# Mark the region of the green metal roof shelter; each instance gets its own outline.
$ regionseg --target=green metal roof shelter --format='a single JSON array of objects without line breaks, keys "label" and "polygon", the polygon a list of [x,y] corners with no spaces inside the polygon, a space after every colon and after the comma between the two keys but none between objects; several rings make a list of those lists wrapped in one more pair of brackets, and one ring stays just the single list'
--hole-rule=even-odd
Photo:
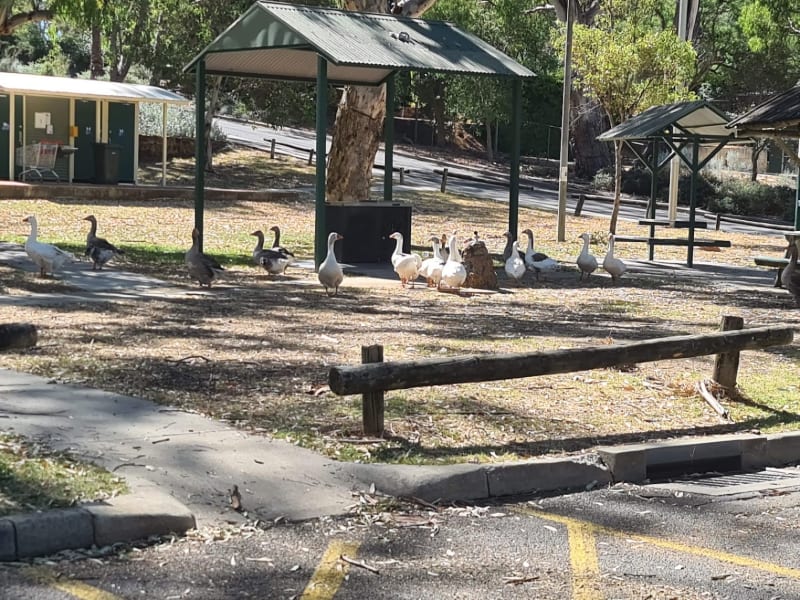
[{"label": "green metal roof shelter", "polygon": [[[326,246],[325,213],[327,94],[329,84],[374,86],[386,84],[386,116],[384,126],[385,157],[384,200],[390,203],[392,194],[393,152],[394,76],[399,71],[428,71],[456,74],[506,77],[512,80],[512,149],[509,208],[509,229],[516,233],[518,213],[521,107],[521,80],[535,76],[532,72],[495,48],[449,23],[374,13],[362,13],[326,8],[260,1],[255,3],[183,69],[196,73],[197,131],[204,129],[205,79],[206,74],[316,82],[317,91],[315,260],[317,265],[323,260]],[[196,147],[196,191],[195,224],[202,233],[205,148],[199,142]]]},{"label": "green metal roof shelter", "polygon": [[[706,100],[699,100],[652,107],[598,136],[599,141],[621,141],[642,161],[651,173],[651,195],[646,212],[646,219],[655,220],[657,184],[658,172],[676,155],[691,169],[691,175],[687,259],[687,265],[692,267],[696,217],[696,180],[699,172],[729,141],[748,143],[752,140],[736,140],[734,132],[726,128],[729,118]],[[700,145],[712,146],[709,153],[702,161],[698,158]],[[662,143],[670,150],[664,158],[659,159],[659,150]],[[636,142],[644,143],[648,150],[644,151],[636,146]],[[650,244],[649,259],[653,260],[654,245]],[[654,236],[655,225],[651,224],[650,237]]]}]

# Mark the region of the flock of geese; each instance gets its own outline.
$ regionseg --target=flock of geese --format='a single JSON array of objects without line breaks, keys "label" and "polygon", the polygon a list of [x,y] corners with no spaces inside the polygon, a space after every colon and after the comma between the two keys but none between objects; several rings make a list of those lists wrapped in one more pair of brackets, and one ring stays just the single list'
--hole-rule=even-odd
[{"label": "flock of geese", "polygon": [[[430,237],[432,256],[423,260],[418,253],[403,253],[403,234],[396,232],[389,236],[395,240],[395,248],[391,256],[391,263],[403,286],[412,285],[420,277],[424,278],[428,286],[440,289],[456,289],[463,286],[467,278],[467,270],[463,263],[456,234]],[[519,284],[526,273],[533,272],[538,281],[540,273],[559,269],[559,262],[543,253],[535,251],[533,231],[525,228],[522,233],[528,238],[524,252],[508,230],[505,234],[506,244],[503,253],[504,269],[509,278]],[[38,268],[41,276],[55,273],[67,262],[76,260],[74,256],[53,245],[38,241],[38,224],[34,215],[22,219],[30,225],[30,233],[24,244],[25,252]],[[294,254],[280,243],[280,230],[277,225],[269,229],[274,235],[272,247],[264,248],[265,234],[259,229],[250,234],[258,240],[252,254],[254,263],[260,266],[270,275],[282,275],[295,260]],[[200,233],[196,227],[192,232],[192,245],[185,255],[185,263],[191,278],[208,287],[224,270],[217,260],[200,250]],[[91,224],[86,240],[85,256],[89,257],[93,270],[99,270],[115,256],[124,255],[124,251],[103,238],[97,236],[97,219],[92,215],[83,218]],[[344,278],[343,271],[335,256],[334,245],[344,237],[332,231],[327,238],[327,255],[318,270],[318,279],[328,296],[336,296]],[[800,272],[797,268],[798,254],[797,244],[793,243],[789,246],[789,262],[781,274],[781,285],[791,293],[800,307]],[[579,279],[589,278],[599,267],[598,259],[589,252],[591,237],[587,232],[578,236],[583,242],[582,249],[575,262],[579,270]],[[601,265],[615,283],[626,273],[627,267],[623,261],[614,255],[614,234],[609,234],[607,252]],[[473,238],[467,240],[466,245],[484,243],[475,231]]]},{"label": "flock of geese", "polygon": [[[420,277],[424,278],[429,287],[451,289],[463,286],[468,276],[459,251],[456,234],[440,237],[433,235],[428,240],[432,245],[432,257],[423,260],[419,254],[402,252],[403,238],[402,233],[396,232],[389,236],[397,242],[391,257],[392,266],[400,279],[401,286],[412,285]],[[506,244],[502,254],[505,272],[509,278],[519,284],[526,273],[533,272],[538,281],[541,272],[557,270],[560,266],[558,261],[541,252],[535,251],[533,231],[525,228],[522,233],[527,236],[527,245],[524,251],[519,248],[518,242],[510,231],[505,232]],[[580,236],[584,243],[583,248],[576,261],[580,274],[580,279],[588,278],[599,266],[598,259],[589,252],[590,235],[585,233]],[[627,270],[625,263],[614,255],[614,244],[613,235],[609,235],[609,248],[602,265],[615,282],[621,278]],[[467,240],[466,246],[482,242],[475,231],[473,238]]]}]

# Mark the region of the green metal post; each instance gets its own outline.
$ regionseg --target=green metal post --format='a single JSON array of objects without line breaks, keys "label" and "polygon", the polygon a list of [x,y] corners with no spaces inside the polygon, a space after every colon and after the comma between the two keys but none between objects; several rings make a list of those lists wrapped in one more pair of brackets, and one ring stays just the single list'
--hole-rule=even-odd
[{"label": "green metal post", "polygon": [[384,198],[384,202],[391,202],[393,189],[393,156],[394,134],[394,115],[395,83],[395,74],[393,73],[386,79],[386,113],[384,123]]},{"label": "green metal post", "polygon": [[699,139],[695,139],[692,145],[692,156],[690,192],[690,201],[689,224],[688,237],[687,260],[687,266],[693,267],[693,244],[695,237],[695,219],[696,197],[696,182],[699,169]]},{"label": "green metal post", "polygon": [[512,235],[513,239],[517,240],[518,220],[519,192],[520,155],[521,151],[521,127],[522,119],[521,96],[521,79],[515,78],[513,82],[512,105],[512,140],[510,174],[509,209],[508,228]]},{"label": "green metal post", "polygon": [[795,216],[794,221],[794,227],[796,231],[800,231],[800,168],[798,168],[798,173],[796,194]]},{"label": "green metal post", "polygon": [[[659,166],[658,156],[657,152],[658,148],[658,142],[654,140],[651,144],[651,157],[649,167],[651,175],[651,180],[650,201],[648,205],[647,218],[651,219],[655,219],[656,215],[656,202]],[[650,261],[654,261],[654,244],[649,244],[648,256]],[[651,223],[649,237],[655,238],[655,225]]]},{"label": "green metal post", "polygon": [[206,157],[205,136],[205,107],[206,103],[205,70],[205,59],[201,58],[197,63],[196,72],[196,124],[195,147],[195,226],[200,232],[200,248],[202,251],[204,212],[204,182]]},{"label": "green metal post", "polygon": [[318,54],[317,67],[316,132],[316,185],[315,208],[315,265],[317,269],[324,259],[327,251],[326,210],[326,145],[328,90],[327,60]]}]

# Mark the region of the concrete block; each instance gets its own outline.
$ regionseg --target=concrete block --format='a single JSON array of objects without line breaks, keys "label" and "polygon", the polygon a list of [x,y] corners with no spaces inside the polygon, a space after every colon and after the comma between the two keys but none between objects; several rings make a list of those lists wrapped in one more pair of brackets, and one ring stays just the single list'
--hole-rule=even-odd
[{"label": "concrete block", "polygon": [[748,437],[741,440],[741,462],[743,470],[755,470],[763,468],[770,465],[767,453],[768,440],[766,436],[756,436],[752,438]]},{"label": "concrete block", "polygon": [[19,558],[42,556],[67,549],[87,548],[93,545],[93,537],[92,516],[82,508],[55,510],[39,513],[30,513],[8,517],[12,521],[16,531],[17,545],[17,554]]},{"label": "concrete block", "polygon": [[778,467],[787,465],[800,463],[800,432],[787,432],[785,433],[770,434],[766,437],[765,466],[769,466]]},{"label": "concrete block", "polygon": [[17,560],[16,545],[16,535],[13,522],[7,519],[0,519],[0,561],[13,561]]},{"label": "concrete block", "polygon": [[462,465],[420,466],[368,464],[359,466],[354,472],[358,479],[368,485],[374,483],[376,490],[388,495],[414,497],[431,502],[439,500],[471,500],[488,498],[489,494],[485,468],[479,465]]},{"label": "concrete block", "polygon": [[542,459],[491,467],[487,469],[488,486],[490,497],[510,496],[542,491],[550,491],[564,489],[583,489],[593,483],[606,485],[611,482],[611,473],[597,460],[575,460],[555,459]]},{"label": "concrete block", "polygon": [[600,447],[595,450],[609,471],[613,482],[619,482],[623,481],[635,483],[642,482],[647,479],[647,455],[644,446],[639,444],[616,447]]},{"label": "concrete block", "polygon": [[171,496],[159,491],[149,491],[144,494],[134,494],[122,496],[105,501],[101,504],[86,505],[84,508],[93,518],[94,543],[101,547],[115,543],[147,538],[152,535],[165,535],[171,533],[182,533],[196,526],[194,516],[190,510]]}]

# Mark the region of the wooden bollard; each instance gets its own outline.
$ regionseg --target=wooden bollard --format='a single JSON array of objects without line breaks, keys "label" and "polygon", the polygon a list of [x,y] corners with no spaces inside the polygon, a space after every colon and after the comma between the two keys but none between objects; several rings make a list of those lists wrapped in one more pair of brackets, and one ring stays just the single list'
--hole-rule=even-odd
[{"label": "wooden bollard", "polygon": [[0,350],[31,347],[36,345],[38,340],[38,332],[34,325],[26,323],[9,323],[7,324],[0,324]]},{"label": "wooden bollard", "polygon": [[[384,391],[365,392],[362,396],[362,412],[363,432],[365,435],[382,436],[384,429]],[[362,364],[383,362],[384,358],[384,349],[382,345],[371,345],[369,346],[362,346]]]},{"label": "wooden bollard", "polygon": [[404,184],[404,173],[405,171],[402,167],[399,171],[399,182],[401,185]]},{"label": "wooden bollard", "polygon": [[720,230],[721,222],[721,214],[718,213],[716,216],[715,230],[719,231]]},{"label": "wooden bollard", "polygon": [[[721,353],[716,355],[712,379],[722,386],[730,390],[736,388],[740,353],[736,351],[734,352]],[[722,316],[721,331],[743,330],[744,322],[742,317],[730,316]]]},{"label": "wooden bollard", "polygon": [[275,151],[276,141],[274,137],[271,141],[270,148],[270,159],[274,161],[275,155]]},{"label": "wooden bollard", "polygon": [[310,150],[309,153],[308,161],[307,165],[310,166],[314,165],[313,164],[314,150]]},{"label": "wooden bollard", "polygon": [[442,172],[441,190],[442,194],[446,192],[447,181],[448,175],[448,168],[444,168]]},{"label": "wooden bollard", "polygon": [[584,194],[579,194],[578,200],[575,207],[574,212],[574,216],[578,217],[581,216],[582,209],[586,198]]}]

